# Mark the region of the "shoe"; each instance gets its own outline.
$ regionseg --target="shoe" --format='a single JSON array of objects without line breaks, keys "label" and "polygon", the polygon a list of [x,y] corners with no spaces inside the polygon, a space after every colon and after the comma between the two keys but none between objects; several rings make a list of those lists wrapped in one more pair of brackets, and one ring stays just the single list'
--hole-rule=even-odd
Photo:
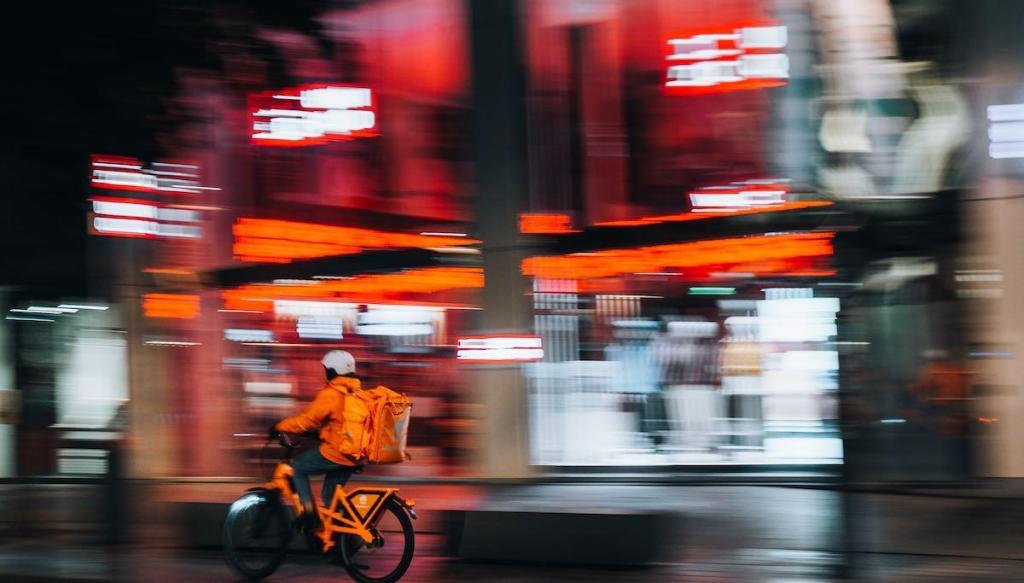
[{"label": "shoe", "polygon": [[309,533],[315,533],[321,526],[318,514],[315,509],[304,509],[304,511],[295,518],[295,526],[301,531]]}]

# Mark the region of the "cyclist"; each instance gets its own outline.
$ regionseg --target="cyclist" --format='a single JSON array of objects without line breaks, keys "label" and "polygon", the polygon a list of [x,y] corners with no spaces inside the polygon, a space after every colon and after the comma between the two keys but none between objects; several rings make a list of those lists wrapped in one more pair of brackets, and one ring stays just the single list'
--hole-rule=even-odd
[{"label": "cyclist", "polygon": [[325,354],[321,361],[326,375],[326,384],[307,408],[297,415],[281,420],[270,429],[271,436],[280,433],[300,434],[318,429],[319,448],[312,448],[298,455],[292,462],[294,486],[304,510],[298,518],[300,525],[311,532],[320,525],[310,485],[310,475],[325,474],[321,495],[324,501],[330,500],[337,485],[344,485],[360,467],[359,456],[362,424],[368,413],[365,401],[348,397],[361,389],[361,381],[356,375],[355,358],[344,350],[334,350]]}]

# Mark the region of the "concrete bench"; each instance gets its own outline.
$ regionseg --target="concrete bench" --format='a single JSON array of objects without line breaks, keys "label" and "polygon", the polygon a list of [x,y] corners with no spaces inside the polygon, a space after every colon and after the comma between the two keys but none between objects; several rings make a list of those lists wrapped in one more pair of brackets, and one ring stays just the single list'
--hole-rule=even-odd
[{"label": "concrete bench", "polygon": [[605,566],[641,566],[655,561],[661,556],[666,541],[670,539],[671,515],[667,512],[632,510],[563,510],[525,511],[518,509],[483,509],[445,512],[445,550],[447,555],[466,560],[473,560]]}]

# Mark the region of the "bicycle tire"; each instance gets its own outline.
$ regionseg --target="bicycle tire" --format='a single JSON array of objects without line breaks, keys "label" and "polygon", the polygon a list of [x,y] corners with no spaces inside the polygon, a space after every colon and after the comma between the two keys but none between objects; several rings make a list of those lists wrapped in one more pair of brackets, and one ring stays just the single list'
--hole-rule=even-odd
[{"label": "bicycle tire", "polygon": [[367,576],[354,560],[363,546],[362,544],[357,545],[343,544],[339,545],[344,566],[350,577],[360,583],[395,583],[406,573],[411,564],[415,550],[415,534],[411,518],[405,508],[393,497],[386,502],[381,512],[385,513],[390,512],[396,517],[402,528],[402,534],[405,544],[402,556],[396,568],[386,575],[379,577]]},{"label": "bicycle tire", "polygon": [[[258,580],[268,577],[278,569],[286,555],[291,536],[291,526],[286,512],[274,493],[255,491],[247,493],[232,503],[224,523],[222,534],[222,542],[225,558],[230,566],[246,580]],[[267,538],[266,548],[250,551],[243,551],[239,538],[240,530],[244,530],[249,526],[242,521],[255,511],[256,519],[266,521],[260,528],[275,528]],[[251,562],[242,557],[250,552],[260,560]],[[260,515],[261,509],[267,514]]]}]

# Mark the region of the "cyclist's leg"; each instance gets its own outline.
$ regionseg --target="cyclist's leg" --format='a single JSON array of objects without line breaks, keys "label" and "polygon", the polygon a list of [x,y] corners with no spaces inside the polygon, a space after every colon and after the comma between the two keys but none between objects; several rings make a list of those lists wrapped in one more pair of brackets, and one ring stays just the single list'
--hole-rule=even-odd
[{"label": "cyclist's leg", "polygon": [[332,468],[325,466],[332,463],[322,457],[317,448],[312,448],[296,456],[291,464],[294,471],[293,478],[295,489],[305,512],[314,510],[315,503],[313,497],[310,482],[310,475],[324,473]]},{"label": "cyclist's leg", "polygon": [[343,486],[347,483],[354,471],[354,467],[335,464],[335,468],[328,471],[325,475],[321,493],[322,500],[324,505],[329,506],[333,498],[336,486],[340,485]]}]

